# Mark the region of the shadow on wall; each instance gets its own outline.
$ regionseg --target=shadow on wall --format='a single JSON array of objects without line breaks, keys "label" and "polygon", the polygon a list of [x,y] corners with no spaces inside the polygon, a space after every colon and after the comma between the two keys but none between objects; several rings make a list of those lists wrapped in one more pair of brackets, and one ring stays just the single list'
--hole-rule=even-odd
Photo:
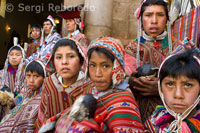
[{"label": "shadow on wall", "polygon": [[2,69],[4,65],[5,60],[7,55],[8,48],[8,44],[10,37],[10,31],[6,31],[6,28],[8,28],[7,22],[4,18],[0,16],[0,69]]}]

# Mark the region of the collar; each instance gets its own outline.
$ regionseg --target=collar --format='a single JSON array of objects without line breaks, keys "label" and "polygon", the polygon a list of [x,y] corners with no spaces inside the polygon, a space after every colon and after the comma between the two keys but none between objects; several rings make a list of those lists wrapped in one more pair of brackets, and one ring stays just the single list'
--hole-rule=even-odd
[{"label": "collar", "polygon": [[145,40],[150,41],[155,41],[160,40],[160,41],[164,39],[166,37],[167,33],[165,30],[162,34],[161,34],[155,37],[152,37],[148,35],[143,31],[143,36]]},{"label": "collar", "polygon": [[[76,81],[80,80],[80,79],[84,78],[85,74],[84,76],[84,72],[80,71],[78,77]],[[58,76],[58,79],[61,84],[64,85],[62,79],[62,78],[57,72]]]},{"label": "collar", "polygon": [[80,31],[79,30],[75,30],[74,32],[70,34],[70,33],[67,35],[71,35],[73,37],[80,33]]}]

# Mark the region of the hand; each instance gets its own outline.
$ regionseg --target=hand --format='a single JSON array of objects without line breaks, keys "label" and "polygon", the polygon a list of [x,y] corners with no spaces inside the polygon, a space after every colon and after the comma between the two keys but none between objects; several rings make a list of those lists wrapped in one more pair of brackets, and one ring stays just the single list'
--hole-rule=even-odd
[{"label": "hand", "polygon": [[130,77],[129,82],[130,88],[134,91],[135,91],[141,95],[146,96],[151,96],[155,95],[158,96],[158,88],[157,81],[158,81],[156,77],[152,76],[141,77],[137,78],[135,76],[137,73],[137,71],[136,71],[132,73]]}]

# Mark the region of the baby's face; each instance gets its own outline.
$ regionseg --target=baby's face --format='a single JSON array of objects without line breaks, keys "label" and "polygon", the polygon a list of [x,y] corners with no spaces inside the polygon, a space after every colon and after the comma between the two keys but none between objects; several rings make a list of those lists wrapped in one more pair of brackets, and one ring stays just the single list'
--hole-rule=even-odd
[{"label": "baby's face", "polygon": [[17,67],[20,63],[23,56],[22,57],[22,52],[18,50],[14,50],[16,49],[12,50],[11,50],[9,54],[9,59],[8,57],[9,62],[13,67]]},{"label": "baby's face", "polygon": [[161,84],[164,97],[164,99],[166,103],[170,108],[171,109],[177,113],[182,113],[192,105],[195,101],[199,95],[200,89],[200,85],[198,81],[199,80],[189,78],[183,75],[180,76],[176,78],[174,78],[170,76],[165,77],[162,82]]}]

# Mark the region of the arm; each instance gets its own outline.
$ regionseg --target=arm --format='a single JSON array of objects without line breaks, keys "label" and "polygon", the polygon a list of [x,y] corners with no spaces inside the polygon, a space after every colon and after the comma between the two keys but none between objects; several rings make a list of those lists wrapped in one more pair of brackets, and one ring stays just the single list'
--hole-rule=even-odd
[{"label": "arm", "polygon": [[131,92],[126,91],[122,91],[124,92],[118,92],[110,98],[112,98],[112,100],[110,106],[107,107],[107,112],[108,112],[104,119],[104,122],[108,129],[116,133],[123,132],[143,132],[143,123],[142,125],[139,109],[134,97]]}]

